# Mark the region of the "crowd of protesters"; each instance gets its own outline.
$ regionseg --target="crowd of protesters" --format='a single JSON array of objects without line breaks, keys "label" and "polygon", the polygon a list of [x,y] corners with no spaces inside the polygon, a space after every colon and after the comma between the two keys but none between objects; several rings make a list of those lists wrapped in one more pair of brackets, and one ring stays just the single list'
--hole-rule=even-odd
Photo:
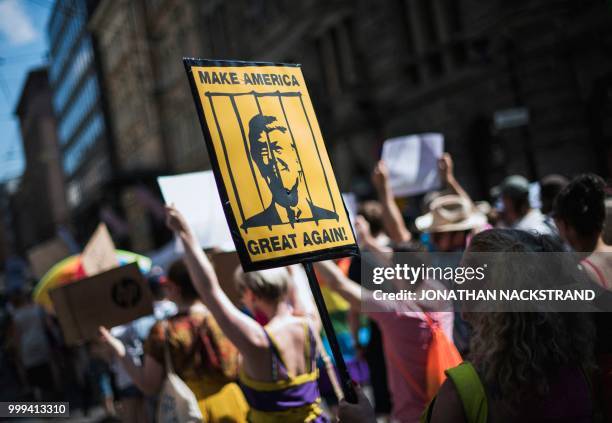
[{"label": "crowd of protesters", "polygon": [[[184,257],[170,266],[166,274],[152,273],[149,279],[155,298],[155,314],[116,328],[100,328],[99,340],[80,348],[64,347],[56,321],[22,291],[11,292],[3,325],[3,360],[26,388],[26,400],[60,400],[72,389],[86,409],[97,392],[108,414],[128,422],[155,422],[156,399],[168,371],[174,371],[194,395],[205,422],[320,422],[338,419],[343,422],[583,422],[612,421],[612,320],[604,313],[518,312],[460,313],[452,302],[424,303],[412,301],[398,307],[374,300],[363,279],[364,257],[317,263],[315,267],[345,353],[359,401],[355,404],[334,398],[341,394],[329,358],[329,348],[300,266],[244,273],[236,268],[235,281],[222,281],[179,210],[167,206],[167,224],[184,246]],[[519,175],[508,176],[492,192],[492,203],[474,202],[455,178],[452,158],[446,153],[438,162],[443,189],[423,196],[421,215],[415,219],[405,219],[394,198],[384,162],[377,163],[371,178],[377,198],[361,202],[354,224],[360,250],[386,265],[404,254],[454,253],[458,261],[446,265],[458,266],[463,258],[474,253],[577,253],[580,273],[605,291],[612,288],[612,251],[605,181],[594,174],[580,175],[571,180],[554,174],[540,180],[540,203],[536,208],[530,198],[530,181]],[[433,391],[429,381],[431,349],[443,342],[459,359]],[[552,261],[532,262],[498,283],[512,285],[515,279],[547,273]],[[437,280],[424,279],[403,288],[410,290],[449,290],[449,286]],[[220,286],[234,282],[240,295],[240,304],[233,303]]]}]

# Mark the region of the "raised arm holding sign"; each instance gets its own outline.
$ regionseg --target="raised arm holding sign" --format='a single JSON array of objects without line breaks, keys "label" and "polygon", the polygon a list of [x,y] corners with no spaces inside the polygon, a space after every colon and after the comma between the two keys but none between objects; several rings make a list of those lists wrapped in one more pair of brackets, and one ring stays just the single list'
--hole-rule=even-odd
[{"label": "raised arm holding sign", "polygon": [[[311,262],[358,254],[355,238],[341,194],[338,188],[300,67],[293,65],[184,59],[185,65],[207,146],[225,215],[244,271],[253,271],[299,263],[304,265],[312,292],[340,374],[345,395],[350,402],[356,399]],[[245,274],[245,281],[257,276],[267,280],[268,276]],[[266,343],[276,349],[274,340],[266,335]]]},{"label": "raised arm holding sign", "polygon": [[[168,207],[168,225],[182,241],[185,251],[185,261],[194,285],[204,303],[213,315],[222,330],[242,354],[242,371],[240,376],[242,388],[251,407],[249,421],[258,422],[271,421],[275,414],[287,412],[288,422],[317,421],[322,412],[319,406],[320,398],[317,385],[316,348],[315,334],[308,319],[295,315],[286,300],[291,276],[286,268],[267,269],[237,276],[242,296],[242,302],[252,314],[268,321],[264,326],[238,309],[222,290],[212,265],[199,246],[195,236],[181,214],[174,208]],[[272,390],[275,396],[270,396]]]}]

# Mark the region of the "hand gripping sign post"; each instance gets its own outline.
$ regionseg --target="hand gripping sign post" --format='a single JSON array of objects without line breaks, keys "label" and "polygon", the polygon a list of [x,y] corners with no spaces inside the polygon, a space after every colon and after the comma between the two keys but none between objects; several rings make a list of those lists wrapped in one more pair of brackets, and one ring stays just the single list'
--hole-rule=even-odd
[{"label": "hand gripping sign post", "polygon": [[341,378],[344,394],[349,402],[357,401],[311,262],[359,254],[355,238],[341,194],[338,188],[301,70],[299,65],[183,59],[206,142],[225,215],[243,268],[247,271],[303,263]]}]

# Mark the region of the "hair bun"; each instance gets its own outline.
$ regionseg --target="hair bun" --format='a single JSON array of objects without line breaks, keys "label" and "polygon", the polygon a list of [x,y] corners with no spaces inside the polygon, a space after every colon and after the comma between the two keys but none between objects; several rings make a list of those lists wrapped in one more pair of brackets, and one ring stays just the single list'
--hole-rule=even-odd
[{"label": "hair bun", "polygon": [[583,236],[590,236],[598,234],[602,230],[605,217],[605,190],[606,184],[602,178],[594,174],[582,174],[575,178],[560,192],[555,200],[555,215],[568,223],[572,226]]}]

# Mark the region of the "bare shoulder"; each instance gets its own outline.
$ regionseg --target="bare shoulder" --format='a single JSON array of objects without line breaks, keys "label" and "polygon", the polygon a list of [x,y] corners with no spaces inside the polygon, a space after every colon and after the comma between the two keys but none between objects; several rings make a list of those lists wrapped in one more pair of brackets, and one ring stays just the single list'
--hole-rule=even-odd
[{"label": "bare shoulder", "polygon": [[280,320],[272,322],[266,326],[266,330],[280,349],[283,350],[289,348],[302,348],[305,342],[305,337],[304,324],[307,320],[303,317],[292,316],[288,316]]},{"label": "bare shoulder", "polygon": [[266,328],[269,333],[273,335],[277,335],[279,337],[296,337],[301,338],[304,332],[304,323],[308,320],[301,316],[287,316],[283,318],[278,320],[274,320],[267,325]]},{"label": "bare shoulder", "polygon": [[466,423],[465,415],[462,402],[456,389],[453,383],[450,379],[446,379],[440,388],[433,406],[431,423]]},{"label": "bare shoulder", "polygon": [[599,267],[601,267],[604,269],[608,269],[612,267],[612,246],[606,246],[605,250],[597,251],[593,252],[588,258],[590,261]]},{"label": "bare shoulder", "polygon": [[587,258],[591,265],[583,266],[585,270],[591,279],[601,284],[602,282],[601,278],[603,277],[606,283],[610,283],[607,281],[612,281],[612,247],[608,247],[605,251],[596,251]]}]

